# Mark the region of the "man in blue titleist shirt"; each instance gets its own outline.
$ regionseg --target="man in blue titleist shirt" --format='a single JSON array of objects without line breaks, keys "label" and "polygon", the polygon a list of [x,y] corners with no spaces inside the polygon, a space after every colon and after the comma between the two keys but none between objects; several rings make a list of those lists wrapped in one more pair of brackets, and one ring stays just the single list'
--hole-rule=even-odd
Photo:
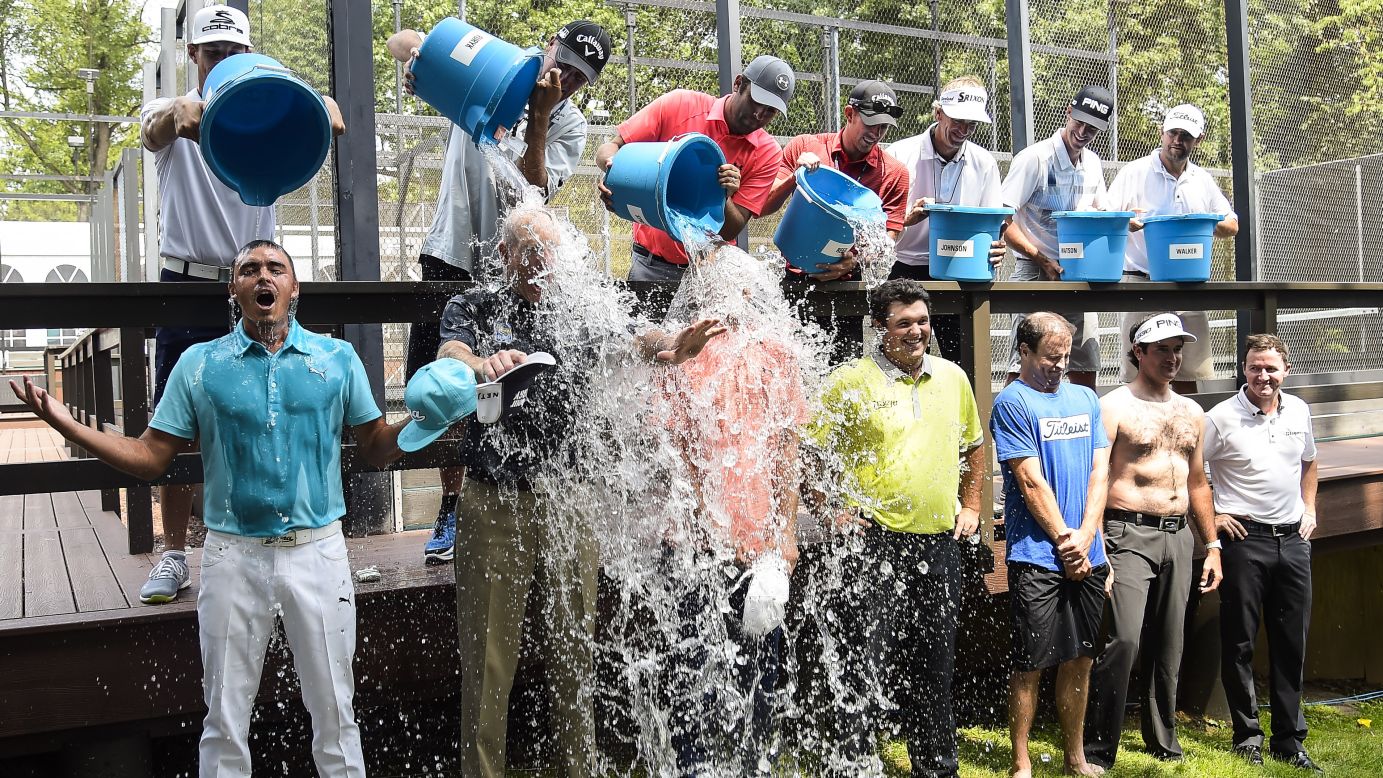
[{"label": "man in blue titleist shirt", "polygon": [[1098,398],[1091,389],[1061,381],[1070,357],[1074,328],[1060,315],[1044,312],[1030,315],[1018,324],[1016,338],[1021,373],[996,398],[991,420],[992,435],[1003,471],[1008,574],[1015,628],[1009,704],[1013,776],[1031,776],[1032,769],[1027,748],[1042,669],[1058,665],[1056,689],[1058,712],[1064,739],[1066,772],[1078,775],[1100,775],[1103,771],[1086,761],[1082,742],[1089,676],[1097,646],[1108,571],[1101,534],[1108,475],[1108,439],[1103,426]]}]

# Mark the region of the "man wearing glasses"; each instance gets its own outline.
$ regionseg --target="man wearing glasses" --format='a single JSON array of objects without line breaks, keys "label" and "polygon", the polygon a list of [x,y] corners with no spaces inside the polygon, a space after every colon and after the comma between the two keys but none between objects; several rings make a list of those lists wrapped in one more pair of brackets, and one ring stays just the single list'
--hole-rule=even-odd
[{"label": "man wearing glasses", "polygon": [[[909,199],[913,204],[905,221],[906,228],[897,242],[897,260],[889,277],[926,281],[932,278],[929,271],[929,228],[924,207],[928,202],[979,207],[999,207],[1002,203],[998,164],[990,152],[970,140],[980,123],[992,123],[987,111],[987,91],[978,76],[966,75],[947,82],[933,106],[935,122],[923,133],[897,142],[888,149],[888,154],[899,160],[910,174],[911,185]],[[955,314],[937,314],[932,317],[933,337],[945,359],[960,361],[961,316]],[[1005,247],[1003,241],[995,241],[990,248],[990,262],[997,265],[1002,259]]]}]

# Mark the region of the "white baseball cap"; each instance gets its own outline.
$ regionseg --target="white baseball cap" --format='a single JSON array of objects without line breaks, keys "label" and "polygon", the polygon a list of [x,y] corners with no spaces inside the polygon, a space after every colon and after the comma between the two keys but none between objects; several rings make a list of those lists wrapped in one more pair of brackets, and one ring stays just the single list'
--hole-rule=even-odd
[{"label": "white baseball cap", "polygon": [[1199,138],[1203,136],[1205,127],[1205,121],[1204,116],[1200,109],[1190,104],[1182,104],[1173,108],[1167,113],[1163,125],[1163,132],[1175,129],[1183,130],[1194,137]]},{"label": "white baseball cap", "polygon": [[189,42],[195,45],[218,41],[223,41],[252,47],[249,35],[249,22],[245,13],[235,8],[223,5],[215,5],[202,8],[193,17]]},{"label": "white baseball cap", "polygon": [[950,118],[960,121],[993,123],[987,112],[987,92],[981,87],[966,85],[944,91],[937,100],[943,112]]},{"label": "white baseball cap", "polygon": [[1169,312],[1156,315],[1144,322],[1136,331],[1133,339],[1136,344],[1148,344],[1174,337],[1183,337],[1185,342],[1195,342],[1197,338],[1185,330],[1181,318],[1175,314]]}]

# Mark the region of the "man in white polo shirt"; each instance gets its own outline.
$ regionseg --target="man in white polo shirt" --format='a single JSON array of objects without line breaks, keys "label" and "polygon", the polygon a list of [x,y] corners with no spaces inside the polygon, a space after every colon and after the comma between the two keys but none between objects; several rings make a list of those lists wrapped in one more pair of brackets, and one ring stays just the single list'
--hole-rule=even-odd
[{"label": "man in white polo shirt", "polygon": [[[930,232],[925,205],[929,203],[984,207],[1001,207],[1002,201],[998,164],[990,152],[969,140],[980,124],[993,122],[987,112],[987,93],[982,81],[976,76],[966,74],[943,85],[939,98],[933,104],[935,122],[922,133],[899,141],[888,148],[886,153],[900,161],[907,169],[910,179],[909,202],[913,203],[905,221],[905,228],[896,243],[897,259],[888,277],[926,281],[932,279],[929,262]],[[960,361],[961,320],[958,314],[935,314],[932,318],[933,337],[943,357],[951,361]],[[991,264],[1002,261],[1005,245],[997,240],[989,249]]]},{"label": "man in white polo shirt", "polygon": [[1220,615],[1223,683],[1233,723],[1233,751],[1253,764],[1263,764],[1263,738],[1254,686],[1253,658],[1261,611],[1268,639],[1272,734],[1269,755],[1306,771],[1321,772],[1303,748],[1307,729],[1301,706],[1305,652],[1312,598],[1311,537],[1316,525],[1317,466],[1310,411],[1305,402],[1280,390],[1291,368],[1286,345],[1273,334],[1249,335],[1244,370],[1247,382],[1237,395],[1218,404],[1205,416],[1204,453],[1212,475],[1216,527],[1224,546],[1222,554],[1226,581],[1221,588]]},{"label": "man in white polo shirt", "polygon": [[[1216,213],[1226,216],[1215,228],[1215,237],[1228,238],[1238,233],[1238,220],[1231,204],[1210,174],[1189,160],[1205,136],[1205,118],[1195,105],[1183,104],[1170,110],[1164,120],[1160,148],[1147,156],[1128,163],[1115,178],[1108,192],[1106,207],[1111,210],[1133,211],[1139,215],[1132,223],[1126,247],[1123,281],[1128,282],[1148,281],[1149,268],[1146,241],[1141,219],[1151,216],[1190,213]],[[1179,394],[1196,392],[1196,381],[1215,378],[1208,316],[1205,311],[1178,311],[1187,330],[1196,336],[1196,341],[1187,343],[1183,353],[1183,368],[1171,385]],[[1130,312],[1123,315],[1120,331],[1125,334],[1148,313]],[[1121,382],[1132,382],[1136,372],[1127,361],[1121,359]],[[1124,350],[1133,345],[1126,340]]]},{"label": "man in white polo shirt", "polygon": [[[1050,138],[1027,147],[1014,156],[1002,189],[1002,204],[1017,211],[1008,221],[1004,239],[1014,249],[1016,264],[1010,281],[1059,280],[1061,272],[1055,211],[1102,210],[1106,191],[1100,158],[1088,147],[1101,132],[1107,129],[1116,109],[1113,94],[1101,86],[1088,86],[1080,90],[1068,106],[1066,123]],[[1069,364],[1069,380],[1094,389],[1099,366],[1098,318],[1092,313],[1061,312],[1075,328]],[[1009,369],[1009,382],[1018,377],[1019,363],[1015,349]],[[1014,333],[1021,319],[1015,316]]]}]

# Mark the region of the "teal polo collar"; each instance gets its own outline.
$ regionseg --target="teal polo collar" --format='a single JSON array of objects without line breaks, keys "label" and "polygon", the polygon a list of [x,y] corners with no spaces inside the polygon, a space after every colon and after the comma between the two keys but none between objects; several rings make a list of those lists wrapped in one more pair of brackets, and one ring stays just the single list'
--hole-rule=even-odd
[{"label": "teal polo collar", "polygon": [[[309,352],[306,342],[306,331],[294,320],[290,320],[288,333],[281,351],[292,349],[303,354],[308,354]],[[243,319],[235,327],[234,332],[236,353],[243,356],[253,346],[258,346],[267,352],[263,344],[251,338],[245,330],[246,323]]]}]

